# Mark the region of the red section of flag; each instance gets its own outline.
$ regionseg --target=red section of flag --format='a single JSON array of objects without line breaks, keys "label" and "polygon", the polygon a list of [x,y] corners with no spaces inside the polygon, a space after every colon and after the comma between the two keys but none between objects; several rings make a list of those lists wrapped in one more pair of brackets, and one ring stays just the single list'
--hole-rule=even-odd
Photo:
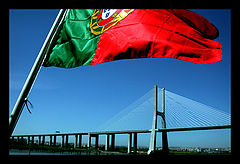
[{"label": "red section of flag", "polygon": [[91,63],[92,65],[115,60],[135,58],[158,58],[156,57],[174,58],[191,62],[203,64],[217,62],[222,59],[222,47],[220,43],[212,40],[218,36],[218,31],[213,24],[212,24],[204,18],[197,14],[187,10],[179,9],[172,10],[162,9],[136,9],[116,25],[112,27],[108,30],[101,34],[97,49]]}]

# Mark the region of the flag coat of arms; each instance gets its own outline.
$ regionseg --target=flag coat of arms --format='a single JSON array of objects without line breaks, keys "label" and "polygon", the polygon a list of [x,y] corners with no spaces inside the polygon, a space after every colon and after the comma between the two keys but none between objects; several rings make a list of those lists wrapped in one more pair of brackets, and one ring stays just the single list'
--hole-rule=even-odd
[{"label": "flag coat of arms", "polygon": [[71,68],[88,65],[93,65],[116,60],[138,58],[157,58],[161,57],[168,58],[173,58],[195,63],[202,64],[218,62],[222,60],[222,47],[220,43],[213,40],[219,36],[217,28],[209,21],[196,13],[183,9],[69,9],[61,29],[44,62],[44,66],[53,66],[67,68]]}]

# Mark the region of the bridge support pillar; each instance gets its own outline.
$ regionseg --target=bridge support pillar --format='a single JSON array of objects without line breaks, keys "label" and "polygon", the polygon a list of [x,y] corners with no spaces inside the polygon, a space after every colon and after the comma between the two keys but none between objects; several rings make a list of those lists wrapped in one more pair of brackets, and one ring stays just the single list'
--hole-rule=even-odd
[{"label": "bridge support pillar", "polygon": [[27,144],[30,144],[31,143],[30,139],[30,135],[29,137],[28,135]]},{"label": "bridge support pillar", "polygon": [[[166,129],[166,125],[165,114],[165,88],[162,88],[162,113],[161,111],[159,115],[162,117],[162,128],[165,129]],[[168,143],[167,136],[167,132],[162,132],[162,149],[163,153],[168,153]]]},{"label": "bridge support pillar", "polygon": [[163,153],[168,153],[168,143],[167,136],[167,132],[162,132],[162,149]]},{"label": "bridge support pillar", "polygon": [[[162,128],[164,129],[166,128],[165,111],[165,88],[162,88],[162,104],[161,102],[162,107],[162,111],[160,113],[157,108],[158,108],[158,88],[156,84],[154,87],[154,113],[152,125],[152,130],[151,134],[150,143],[149,147],[148,154],[154,153],[154,152],[156,148],[156,137],[157,121],[157,117],[158,115],[161,116],[162,120]],[[162,142],[163,152],[167,153],[168,151],[168,145],[167,136],[167,132],[162,132]]]},{"label": "bridge support pillar", "polygon": [[97,149],[98,148],[99,138],[99,134],[90,134],[89,132],[88,137],[88,148],[92,147],[91,146],[91,137],[95,137],[95,148]]},{"label": "bridge support pillar", "polygon": [[66,140],[65,145],[67,148],[68,144],[68,134],[66,134]]},{"label": "bridge support pillar", "polygon": [[91,146],[91,135],[92,134],[88,133],[88,142],[87,147],[90,148]]},{"label": "bridge support pillar", "polygon": [[56,146],[56,137],[58,136],[54,135],[54,140],[53,145]]},{"label": "bridge support pillar", "polygon": [[79,148],[81,148],[82,144],[82,135],[80,133],[79,138]]},{"label": "bridge support pillar", "polygon": [[62,135],[62,140],[61,147],[64,147],[64,135]]},{"label": "bridge support pillar", "polygon": [[98,149],[99,137],[99,135],[97,133],[95,136],[95,148]]},{"label": "bridge support pillar", "polygon": [[113,150],[115,147],[115,134],[111,134],[111,149]]},{"label": "bridge support pillar", "polygon": [[42,145],[46,144],[45,143],[45,136],[41,136],[43,137],[42,140]]},{"label": "bridge support pillar", "polygon": [[17,137],[17,142],[21,141],[20,140],[20,137]]},{"label": "bridge support pillar", "polygon": [[105,148],[106,151],[110,150],[109,149],[109,134],[106,134]]},{"label": "bridge support pillar", "polygon": [[41,136],[37,136],[39,137],[38,143],[40,146],[41,142]]},{"label": "bridge support pillar", "polygon": [[156,148],[156,136],[157,120],[157,111],[158,103],[157,105],[158,99],[158,88],[156,84],[154,87],[154,112],[152,125],[152,129],[150,138],[150,142],[149,147],[148,154],[150,154],[154,152]]},{"label": "bridge support pillar", "polygon": [[137,153],[137,133],[134,133],[134,140],[133,145],[134,147],[133,146],[134,152],[135,153]]},{"label": "bridge support pillar", "polygon": [[49,146],[52,146],[52,135],[49,136],[50,139]]},{"label": "bridge support pillar", "polygon": [[32,142],[30,143],[34,144],[34,136],[32,136]]},{"label": "bridge support pillar", "polygon": [[131,153],[132,143],[132,133],[128,133],[128,153]]},{"label": "bridge support pillar", "polygon": [[75,135],[75,139],[74,148],[76,148],[78,143],[78,135]]}]

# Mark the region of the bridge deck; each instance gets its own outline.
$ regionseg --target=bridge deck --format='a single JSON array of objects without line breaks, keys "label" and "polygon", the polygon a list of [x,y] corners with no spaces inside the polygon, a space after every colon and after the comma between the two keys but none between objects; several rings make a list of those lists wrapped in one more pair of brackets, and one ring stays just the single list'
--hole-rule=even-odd
[{"label": "bridge deck", "polygon": [[[144,130],[132,130],[114,131],[109,131],[93,132],[75,133],[70,133],[52,134],[41,134],[23,135],[14,135],[11,137],[20,137],[37,136],[54,136],[71,135],[87,135],[89,134],[94,135],[98,134],[102,135],[107,134],[121,134],[138,133],[149,133],[153,130],[151,129],[146,129]],[[156,129],[156,132],[166,132],[183,131],[201,130],[222,129],[231,128],[231,125],[222,125],[220,126],[214,126],[198,127],[194,127],[176,128],[172,128],[160,129]]]}]

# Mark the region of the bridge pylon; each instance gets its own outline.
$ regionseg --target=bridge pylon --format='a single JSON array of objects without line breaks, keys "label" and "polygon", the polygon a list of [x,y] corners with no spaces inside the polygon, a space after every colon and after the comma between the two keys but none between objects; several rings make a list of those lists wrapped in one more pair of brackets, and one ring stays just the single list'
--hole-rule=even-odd
[{"label": "bridge pylon", "polygon": [[[162,120],[162,128],[165,129],[166,129],[165,111],[165,88],[162,88],[162,97],[161,112],[158,111],[158,88],[156,84],[154,87],[154,112],[153,116],[152,129],[151,134],[149,147],[148,154],[151,154],[155,152],[156,150],[156,139],[157,121],[157,116],[161,116]],[[162,132],[162,152],[164,153],[168,153],[168,147],[167,132]]]}]

